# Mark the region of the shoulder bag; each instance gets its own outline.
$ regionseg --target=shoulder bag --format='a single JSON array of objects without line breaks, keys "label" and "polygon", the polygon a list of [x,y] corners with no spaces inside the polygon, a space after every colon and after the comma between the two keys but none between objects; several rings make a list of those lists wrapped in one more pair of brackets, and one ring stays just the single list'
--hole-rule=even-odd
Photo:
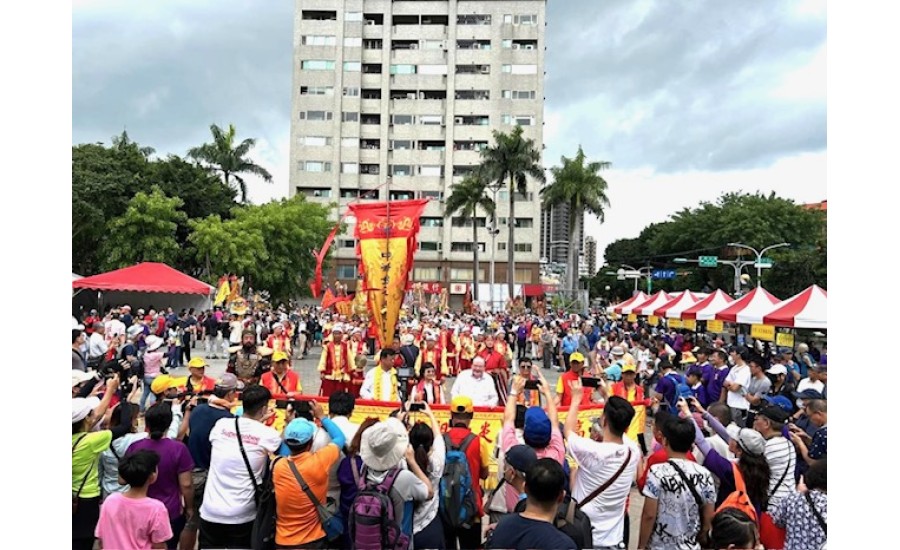
[{"label": "shoulder bag", "polygon": [[[88,467],[88,468],[81,482],[79,489],[73,493],[72,498],[72,511],[73,515],[77,512],[78,500],[83,489],[85,485],[90,473],[93,466],[93,460],[92,465]],[[88,434],[84,434],[77,439],[72,448],[73,454],[74,456],[74,451],[77,446]]]},{"label": "shoulder bag", "polygon": [[632,452],[630,448],[628,448],[626,458],[624,462],[613,476],[589,495],[577,505],[582,508],[598,496],[616,481],[621,475],[628,464],[632,456]]},{"label": "shoulder bag", "polygon": [[[299,485],[316,508],[317,514],[325,532],[328,540],[333,542],[341,537],[344,531],[343,521],[339,516],[335,515],[322,505],[303,478],[293,461],[288,459],[288,464]],[[351,469],[356,470],[351,463]]]},{"label": "shoulder bag", "polygon": [[705,547],[707,540],[706,534],[702,532],[703,530],[703,521],[702,516],[703,502],[697,490],[681,468],[671,459],[667,461],[676,471],[690,491],[698,508],[699,529],[696,538],[701,547]]}]

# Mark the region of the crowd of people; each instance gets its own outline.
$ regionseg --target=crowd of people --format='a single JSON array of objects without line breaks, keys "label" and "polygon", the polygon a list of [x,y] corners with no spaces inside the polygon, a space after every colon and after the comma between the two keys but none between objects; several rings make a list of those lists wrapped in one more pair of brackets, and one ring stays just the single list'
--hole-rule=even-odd
[{"label": "crowd of people", "polygon": [[[628,548],[631,521],[639,522],[638,548],[756,548],[817,549],[826,547],[827,353],[803,343],[794,350],[747,339],[729,342],[715,335],[629,323],[601,312],[588,316],[437,313],[403,317],[392,342],[380,349],[369,323],[311,308],[279,308],[237,317],[220,311],[142,311],[123,307],[73,320],[72,419],[73,548],[92,548],[98,538],[103,548],[460,548]],[[292,361],[318,352],[319,389],[329,408],[305,395]],[[494,442],[471,430],[476,407],[503,407],[502,431]],[[390,417],[352,421],[358,398],[395,403]],[[205,375],[207,363],[194,346],[204,344],[206,357],[228,356],[227,371],[216,379]],[[628,515],[634,486],[644,498],[640,516]],[[597,405],[589,430],[582,430],[578,412]],[[431,408],[435,405],[449,408],[449,424],[441,427]],[[191,375],[174,379],[167,370],[186,365]],[[284,429],[271,427],[278,409],[284,409]],[[555,385],[546,380],[551,368],[561,372]]]}]

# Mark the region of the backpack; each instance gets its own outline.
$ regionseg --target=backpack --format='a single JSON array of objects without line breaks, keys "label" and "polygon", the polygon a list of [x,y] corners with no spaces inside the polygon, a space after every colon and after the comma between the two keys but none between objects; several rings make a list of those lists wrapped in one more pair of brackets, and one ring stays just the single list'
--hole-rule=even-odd
[{"label": "backpack", "polygon": [[449,436],[446,432],[443,436],[447,450],[445,465],[439,486],[439,513],[445,525],[454,529],[471,527],[477,516],[477,508],[473,485],[473,478],[469,468],[466,452],[470,444],[475,440],[476,436],[470,432],[462,441],[459,446],[453,445]]},{"label": "backpack", "polygon": [[269,465],[267,460],[263,481],[256,494],[257,500],[257,514],[252,527],[251,544],[253,550],[271,550],[275,548],[276,521],[276,500],[273,474],[275,466],[283,457],[278,457]]},{"label": "backpack", "polygon": [[390,469],[381,483],[367,482],[367,468],[364,467],[357,485],[358,491],[349,512],[349,534],[352,550],[378,550],[382,549],[399,550],[407,550],[410,545],[410,536],[402,532],[396,518],[394,504],[390,496],[390,492],[399,473],[399,468]]},{"label": "backpack", "polygon": [[[575,543],[575,548],[592,548],[592,525],[590,520],[577,504],[576,501],[567,495],[559,506],[554,524],[558,529],[570,537]],[[517,513],[525,512],[526,506],[526,500],[522,499],[516,504],[515,511]]]},{"label": "backpack", "polygon": [[683,376],[676,373],[670,373],[665,376],[669,376],[674,383],[675,389],[674,398],[674,402],[669,404],[669,408],[670,412],[677,415],[678,413],[678,408],[677,403],[680,398],[688,399],[694,396],[693,392]]},{"label": "backpack", "polygon": [[746,491],[746,486],[737,464],[732,464],[734,478],[736,490],[728,495],[716,510],[716,514],[726,508],[735,508],[744,512],[759,526],[759,520],[756,510],[749,498]]}]

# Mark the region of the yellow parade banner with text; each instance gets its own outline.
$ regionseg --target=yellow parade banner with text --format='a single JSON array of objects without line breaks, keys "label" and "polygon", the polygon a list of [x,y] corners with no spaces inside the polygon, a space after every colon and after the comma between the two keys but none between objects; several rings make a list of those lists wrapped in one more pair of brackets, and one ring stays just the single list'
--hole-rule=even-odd
[{"label": "yellow parade banner with text", "polygon": [[790,333],[776,333],[776,345],[783,347],[789,347],[793,348],[794,344],[794,335]]},{"label": "yellow parade banner with text", "polygon": [[707,332],[716,333],[720,333],[724,332],[724,324],[722,321],[714,320],[708,320],[706,326]]},{"label": "yellow parade banner with text", "polygon": [[668,327],[671,329],[683,328],[683,323],[681,320],[677,319],[669,319],[668,322]]},{"label": "yellow parade banner with text", "polygon": [[770,325],[758,324],[753,324],[751,327],[751,337],[755,339],[772,342],[775,341],[775,327]]},{"label": "yellow parade banner with text", "polygon": [[696,331],[696,320],[694,319],[686,319],[688,320],[683,320],[683,326],[684,328],[689,330]]},{"label": "yellow parade banner with text", "polygon": [[659,318],[656,316],[652,315],[648,317],[648,325],[656,327],[659,323]]},{"label": "yellow parade banner with text", "polygon": [[628,314],[627,319],[628,322],[636,322],[637,320],[637,315],[633,313],[632,314]]}]

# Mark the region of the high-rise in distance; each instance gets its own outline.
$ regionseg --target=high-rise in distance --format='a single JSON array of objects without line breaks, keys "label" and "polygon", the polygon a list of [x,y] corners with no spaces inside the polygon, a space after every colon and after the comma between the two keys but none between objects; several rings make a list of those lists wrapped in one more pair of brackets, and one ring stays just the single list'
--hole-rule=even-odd
[{"label": "high-rise in distance", "polygon": [[[476,218],[444,217],[444,201],[452,192],[452,186],[480,163],[480,151],[493,144],[492,130],[510,133],[518,124],[541,152],[543,147],[545,0],[297,0],[295,8],[292,106],[290,192],[321,203],[337,202],[342,213],[350,201],[431,198],[423,216],[412,281],[441,284],[456,293],[474,278],[472,247],[480,246],[480,283],[490,280],[491,237],[483,211]],[[541,201],[537,182],[529,180],[527,196],[516,195],[516,283],[539,283]],[[335,241],[335,270],[326,272],[326,280],[353,284],[357,276],[352,218],[345,233]],[[496,284],[507,282],[508,191],[505,187],[497,192],[499,231],[494,244]],[[478,227],[478,243],[473,243],[473,223]]]}]

